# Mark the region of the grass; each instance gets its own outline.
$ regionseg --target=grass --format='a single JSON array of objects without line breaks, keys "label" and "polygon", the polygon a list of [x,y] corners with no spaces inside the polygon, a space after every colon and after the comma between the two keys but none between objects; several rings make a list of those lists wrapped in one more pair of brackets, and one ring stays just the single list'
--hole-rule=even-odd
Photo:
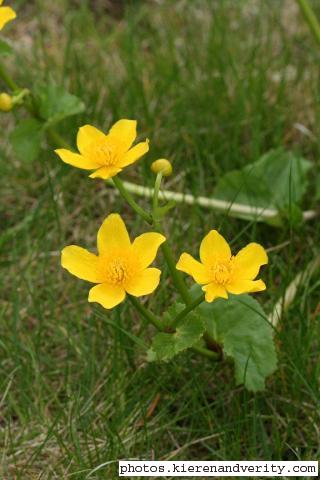
[{"label": "grass", "polygon": [[[276,337],[280,369],[268,380],[266,391],[253,395],[234,385],[232,365],[213,364],[191,353],[179,357],[169,364],[146,364],[143,351],[125,332],[139,333],[146,344],[153,333],[127,304],[109,313],[86,302],[88,286],[63,272],[58,261],[61,247],[73,243],[94,248],[96,229],[109,211],[121,211],[135,234],[146,228],[112,191],[99,181],[89,181],[86,175],[59,162],[51,146],[44,145],[39,159],[32,164],[16,160],[8,141],[0,146],[1,293],[0,316],[1,396],[0,455],[0,475],[3,480],[117,478],[117,459],[124,458],[211,460],[261,459],[266,460],[310,460],[319,458],[319,276],[303,284],[288,312],[283,316]],[[255,160],[266,151],[280,146],[298,152],[314,162],[314,172],[319,168],[319,49],[293,1],[205,1],[141,1],[104,10],[104,2],[97,1],[93,10],[87,2],[61,0],[53,3],[15,1],[20,17],[5,32],[17,48],[17,58],[5,60],[18,84],[28,87],[41,80],[53,78],[86,101],[86,112],[60,125],[60,132],[72,143],[78,126],[88,122],[106,130],[111,122],[121,117],[138,118],[141,136],[149,136],[152,148],[147,159],[128,171],[127,179],[151,185],[153,178],[148,168],[153,159],[164,156],[172,159],[176,174],[167,181],[166,188],[210,196],[219,175]],[[184,249],[195,252],[204,232],[218,226],[237,248],[253,240],[275,249],[264,275],[269,290],[258,298],[268,313],[298,272],[305,268],[318,249],[320,237],[319,222],[312,221],[295,228],[287,224],[281,229],[238,220],[196,207],[178,207],[165,224],[177,257]],[[171,299],[171,287],[164,282],[148,303],[159,314]],[[304,202],[306,208],[316,207],[315,189],[320,176],[314,173]],[[10,115],[0,117],[1,130],[5,139],[16,121]]]}]

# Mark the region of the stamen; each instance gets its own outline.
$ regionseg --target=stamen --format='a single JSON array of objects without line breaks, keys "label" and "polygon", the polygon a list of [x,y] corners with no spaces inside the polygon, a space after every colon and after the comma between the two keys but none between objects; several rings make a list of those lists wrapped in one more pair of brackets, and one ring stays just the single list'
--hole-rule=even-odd
[{"label": "stamen", "polygon": [[227,262],[218,262],[214,263],[210,269],[212,277],[212,281],[218,284],[223,285],[227,284],[230,279],[233,269],[234,265],[233,258],[232,258]]}]

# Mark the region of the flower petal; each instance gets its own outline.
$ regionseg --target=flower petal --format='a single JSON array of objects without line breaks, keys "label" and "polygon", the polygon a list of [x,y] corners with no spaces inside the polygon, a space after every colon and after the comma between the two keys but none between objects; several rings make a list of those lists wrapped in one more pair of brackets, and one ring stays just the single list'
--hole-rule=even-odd
[{"label": "flower petal", "polygon": [[100,169],[99,167],[96,171],[89,175],[90,178],[98,178],[107,179],[111,178],[116,175],[122,170],[121,168],[113,167],[101,167]]},{"label": "flower petal", "polygon": [[98,168],[100,165],[96,162],[88,158],[86,158],[79,154],[75,153],[72,152],[66,149],[58,149],[54,151],[61,159],[64,162],[71,165],[81,169],[90,170]]},{"label": "flower petal", "polygon": [[228,295],[226,289],[223,285],[219,285],[214,283],[211,283],[201,288],[205,293],[205,300],[210,303],[218,297],[226,299],[228,298]]},{"label": "flower petal", "polygon": [[136,145],[125,153],[120,159],[118,163],[118,166],[122,167],[122,168],[131,164],[138,160],[139,158],[149,151],[149,140],[144,141],[146,142],[141,142]]},{"label": "flower petal", "polygon": [[114,124],[109,131],[109,135],[116,138],[119,142],[123,148],[124,152],[128,150],[131,146],[135,139],[137,135],[136,128],[137,130],[137,121],[125,119],[121,119]]},{"label": "flower petal", "polygon": [[72,274],[76,276],[81,279],[94,283],[102,283],[105,279],[101,271],[100,264],[98,256],[97,256],[83,248],[73,245],[64,248],[61,253],[61,265]]},{"label": "flower petal", "polygon": [[182,271],[192,276],[196,282],[200,284],[204,284],[210,282],[209,276],[203,264],[194,259],[192,256],[186,253],[183,253],[180,258],[176,266],[177,270]]},{"label": "flower petal", "polygon": [[235,258],[235,262],[236,276],[250,280],[253,280],[258,274],[261,266],[268,263],[268,257],[266,252],[264,248],[260,245],[256,243],[251,243],[239,251]]},{"label": "flower petal", "polygon": [[107,137],[104,133],[93,126],[89,125],[85,125],[78,129],[77,140],[77,146],[80,152],[83,154],[87,153],[91,145],[102,141]]},{"label": "flower petal", "polygon": [[206,264],[210,264],[218,260],[229,260],[231,257],[231,251],[229,246],[223,236],[219,234],[217,230],[211,230],[204,238],[201,243],[200,248],[200,258],[202,263]]},{"label": "flower petal", "polygon": [[236,279],[238,280],[235,280],[231,283],[226,285],[226,287],[227,291],[233,294],[237,294],[252,293],[262,291],[266,289],[266,287],[265,283],[261,280],[251,281],[253,280]]},{"label": "flower petal", "polygon": [[97,236],[97,243],[99,255],[103,255],[108,254],[114,250],[126,250],[130,248],[131,244],[128,232],[124,223],[122,219],[119,214],[110,214],[104,221],[99,230]]},{"label": "flower petal", "polygon": [[167,240],[163,235],[155,232],[149,232],[141,235],[136,238],[133,243],[132,246],[133,255],[136,257],[142,269],[147,268],[154,260],[157,254],[158,249],[161,244]]},{"label": "flower petal", "polygon": [[10,7],[1,7],[0,10],[0,30],[10,21],[16,18],[16,12]]},{"label": "flower petal", "polygon": [[120,303],[125,299],[125,291],[122,286],[107,284],[109,283],[103,283],[90,289],[88,299],[89,302],[96,302],[102,305],[105,309],[110,309],[114,307]]},{"label": "flower petal", "polygon": [[159,283],[160,279],[161,271],[155,268],[147,268],[138,274],[134,276],[130,282],[125,286],[126,292],[132,295],[137,297],[150,294],[156,289]]}]

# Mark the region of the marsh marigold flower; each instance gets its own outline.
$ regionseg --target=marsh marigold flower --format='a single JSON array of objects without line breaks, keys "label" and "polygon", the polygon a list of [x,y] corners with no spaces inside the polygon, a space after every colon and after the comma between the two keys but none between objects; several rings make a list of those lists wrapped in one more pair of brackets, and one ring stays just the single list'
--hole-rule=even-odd
[{"label": "marsh marigold flower", "polygon": [[235,294],[251,293],[261,291],[266,289],[265,283],[261,280],[254,280],[258,274],[261,266],[268,263],[268,258],[264,248],[260,245],[256,243],[251,243],[239,251],[238,255],[232,256],[230,248],[225,239],[215,230],[211,230],[203,239],[200,246],[200,263],[187,253],[182,254],[176,266],[177,269],[191,275],[198,284],[203,285],[202,289],[205,293],[205,301],[211,302],[218,297],[228,299],[228,293]]},{"label": "marsh marigold flower", "polygon": [[0,30],[2,30],[5,25],[12,20],[16,18],[16,14],[14,10],[11,7],[7,6],[1,7],[2,3],[3,5],[3,0],[0,0]]},{"label": "marsh marigold flower", "polygon": [[148,140],[139,143],[132,147],[133,142],[136,138],[137,134],[136,130],[137,122],[133,120],[122,119],[114,124],[107,134],[90,125],[85,125],[79,129],[77,137],[77,146],[80,153],[75,153],[66,149],[59,149],[55,151],[64,162],[81,169],[95,171],[88,177],[107,179],[117,175],[125,167],[135,162],[149,150]]},{"label": "marsh marigold flower", "polygon": [[88,301],[100,303],[106,309],[113,308],[124,300],[127,293],[137,297],[150,294],[158,287],[161,271],[156,268],[148,268],[155,258],[159,247],[166,239],[163,235],[153,232],[145,233],[139,236],[131,243],[125,224],[119,214],[111,214],[104,221],[98,232],[97,241],[98,255],[91,253],[85,249],[74,245],[65,247],[62,252],[61,265],[72,274],[84,280],[98,284],[89,291]]}]

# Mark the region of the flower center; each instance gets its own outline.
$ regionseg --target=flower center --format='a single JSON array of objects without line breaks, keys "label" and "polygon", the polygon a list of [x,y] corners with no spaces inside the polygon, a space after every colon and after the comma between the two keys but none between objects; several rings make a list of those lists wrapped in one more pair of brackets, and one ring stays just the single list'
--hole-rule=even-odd
[{"label": "flower center", "polygon": [[233,263],[233,259],[232,257],[229,261],[225,262],[215,262],[210,268],[210,272],[212,279],[212,281],[220,285],[224,285],[228,283],[232,274],[234,266]]},{"label": "flower center", "polygon": [[129,278],[130,276],[130,270],[128,267],[127,263],[121,259],[114,259],[107,264],[106,269],[106,276],[109,283],[117,285],[125,283]]},{"label": "flower center", "polygon": [[116,144],[115,144],[109,140],[107,141],[105,140],[101,143],[93,146],[93,154],[97,162],[103,166],[114,166],[117,162],[117,148]]}]

